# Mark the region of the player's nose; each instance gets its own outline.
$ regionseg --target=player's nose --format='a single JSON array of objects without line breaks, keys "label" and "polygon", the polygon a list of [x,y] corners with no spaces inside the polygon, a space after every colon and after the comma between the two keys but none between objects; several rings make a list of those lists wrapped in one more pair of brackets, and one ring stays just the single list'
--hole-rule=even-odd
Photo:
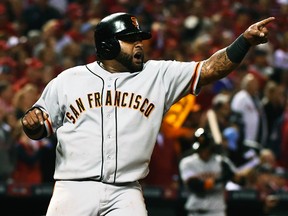
[{"label": "player's nose", "polygon": [[135,44],[139,46],[143,47],[143,43],[142,40],[138,40],[140,41],[136,41]]},{"label": "player's nose", "polygon": [[144,46],[142,40],[138,40],[140,41],[135,41],[134,44],[135,48],[140,48],[142,50]]}]

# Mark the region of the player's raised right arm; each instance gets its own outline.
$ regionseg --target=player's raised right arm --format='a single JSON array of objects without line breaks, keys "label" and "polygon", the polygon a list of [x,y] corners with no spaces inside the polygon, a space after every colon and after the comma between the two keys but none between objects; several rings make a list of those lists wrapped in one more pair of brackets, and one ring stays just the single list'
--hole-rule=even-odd
[{"label": "player's raised right arm", "polygon": [[211,57],[204,61],[201,72],[200,81],[198,87],[208,84],[212,82],[220,79],[226,76],[236,68],[242,61],[252,45],[253,46],[260,44],[266,43],[268,40],[268,30],[266,26],[268,24],[276,18],[270,17],[259,22],[253,24],[242,34],[229,46],[214,53]]}]

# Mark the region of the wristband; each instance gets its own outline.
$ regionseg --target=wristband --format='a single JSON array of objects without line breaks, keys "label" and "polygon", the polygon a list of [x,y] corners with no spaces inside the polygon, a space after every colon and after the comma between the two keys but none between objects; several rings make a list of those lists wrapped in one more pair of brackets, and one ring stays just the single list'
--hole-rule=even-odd
[{"label": "wristband", "polygon": [[35,135],[39,133],[43,128],[43,127],[41,124],[40,126],[34,129],[30,129],[25,126],[23,126],[23,128],[24,132],[30,135]]},{"label": "wristband", "polygon": [[227,47],[226,51],[227,55],[231,62],[235,63],[239,63],[242,61],[249,50],[251,46],[251,45],[244,37],[242,33],[232,44]]}]

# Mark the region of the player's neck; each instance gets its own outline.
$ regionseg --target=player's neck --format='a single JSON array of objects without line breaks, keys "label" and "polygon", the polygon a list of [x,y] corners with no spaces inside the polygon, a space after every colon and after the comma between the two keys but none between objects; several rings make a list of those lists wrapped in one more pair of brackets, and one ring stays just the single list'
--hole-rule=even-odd
[{"label": "player's neck", "polygon": [[113,60],[107,60],[100,62],[101,61],[96,62],[98,63],[100,67],[109,72],[112,73],[127,72],[128,70],[128,69],[119,64],[117,61]]}]

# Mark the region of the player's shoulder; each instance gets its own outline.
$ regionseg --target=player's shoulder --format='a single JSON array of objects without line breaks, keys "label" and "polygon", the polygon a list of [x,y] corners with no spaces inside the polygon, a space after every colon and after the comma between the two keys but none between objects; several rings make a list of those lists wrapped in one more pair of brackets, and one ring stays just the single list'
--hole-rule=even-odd
[{"label": "player's shoulder", "polygon": [[64,70],[57,76],[60,80],[61,79],[74,76],[77,75],[85,73],[83,72],[88,72],[86,65],[76,65],[78,66],[71,67]]},{"label": "player's shoulder", "polygon": [[148,60],[148,61],[144,63],[144,67],[143,70],[148,70],[152,68],[155,68],[160,67],[162,61],[160,60]]},{"label": "player's shoulder", "polygon": [[175,70],[181,70],[186,67],[195,67],[197,64],[197,62],[193,61],[188,62],[173,60],[148,60],[144,65],[144,69],[148,69],[150,70],[152,69],[154,71],[158,69],[158,70],[162,70],[164,71],[170,68],[170,69]]},{"label": "player's shoulder", "polygon": [[144,67],[142,71],[143,72],[146,74],[147,73],[151,73],[149,74],[154,75],[159,74],[156,72],[165,72],[167,69],[172,68],[175,63],[177,64],[176,61],[172,60],[148,60],[144,65]]},{"label": "player's shoulder", "polygon": [[248,92],[245,90],[241,90],[239,91],[235,94],[233,98],[238,98],[236,97],[241,98],[249,98],[250,97]]},{"label": "player's shoulder", "polygon": [[181,158],[180,162],[180,166],[184,166],[188,164],[193,163],[196,159],[197,161],[198,155],[197,153],[191,153],[188,155],[186,155]]},{"label": "player's shoulder", "polygon": [[[241,90],[237,92],[232,98],[232,99],[231,103],[233,107],[237,104],[237,105],[238,106],[238,104],[243,105],[248,104],[246,103],[251,103],[252,100],[250,95],[249,94],[246,90]],[[238,107],[236,107],[238,108],[240,107]]]},{"label": "player's shoulder", "polygon": [[174,62],[178,62],[174,60],[149,60],[143,65],[146,67],[162,67],[164,65],[168,65],[173,63]]}]

